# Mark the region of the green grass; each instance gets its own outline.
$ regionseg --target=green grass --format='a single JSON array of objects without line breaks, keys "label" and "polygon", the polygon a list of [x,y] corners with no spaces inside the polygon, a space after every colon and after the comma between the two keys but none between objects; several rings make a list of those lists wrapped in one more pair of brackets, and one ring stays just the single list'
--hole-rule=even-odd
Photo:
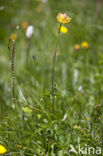
[{"label": "green grass", "polygon": [[[103,105],[103,48],[102,38],[103,34],[103,9],[100,10],[98,17],[96,15],[96,11],[97,1],[67,0],[48,0],[48,2],[44,4],[36,1],[24,1],[12,3],[8,0],[7,4],[3,1],[0,2],[0,6],[5,6],[4,10],[0,11],[1,25],[2,27],[0,31],[1,35],[0,40],[0,144],[4,145],[7,149],[7,153],[4,155],[11,156],[63,156],[76,155],[72,153],[69,155],[70,144],[72,144],[77,151],[79,143],[83,147],[87,145],[95,148],[100,146],[103,151],[103,111],[102,113]],[[72,21],[66,25],[69,29],[68,34],[61,34],[58,49],[58,53],[56,61],[54,90],[55,94],[55,120],[53,120],[52,108],[51,85],[51,80],[52,58],[57,38],[59,24],[56,19],[57,13],[60,12],[65,12],[72,17]],[[15,86],[16,102],[15,100],[16,109],[15,109],[12,98],[11,81],[11,66],[10,53],[8,50],[8,41],[9,37],[12,33],[16,33],[18,37],[15,44],[16,45],[15,52]],[[34,27],[34,33],[31,39],[30,48],[30,52],[27,64],[26,60],[26,39],[20,29],[16,30],[16,26],[21,24],[25,20],[29,21]],[[81,49],[77,52],[74,51],[74,44],[80,44],[84,41],[87,41],[89,45],[89,49]],[[27,106],[32,112],[25,113],[22,109]],[[41,11],[37,13],[37,7],[41,5]],[[63,122],[64,115],[67,114],[67,118]],[[82,86],[81,92],[77,89]],[[75,129],[76,124],[79,128]],[[36,59],[32,59],[34,55]],[[22,145],[22,147],[18,147],[18,145]],[[99,155],[103,155],[103,152]]]}]

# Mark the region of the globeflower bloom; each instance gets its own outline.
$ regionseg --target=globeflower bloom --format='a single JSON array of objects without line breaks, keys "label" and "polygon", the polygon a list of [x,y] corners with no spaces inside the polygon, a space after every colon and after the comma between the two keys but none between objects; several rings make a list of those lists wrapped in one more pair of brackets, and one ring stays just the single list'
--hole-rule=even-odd
[{"label": "globeflower bloom", "polygon": [[24,30],[26,30],[29,25],[30,24],[26,21],[25,21],[21,24],[21,28]]},{"label": "globeflower bloom", "polygon": [[71,21],[71,17],[67,16],[67,14],[66,13],[62,14],[63,13],[58,13],[57,18],[58,22],[63,23],[61,24],[66,24],[70,22]]},{"label": "globeflower bloom", "polygon": [[87,42],[85,41],[81,43],[81,47],[85,49],[87,49],[89,46]]},{"label": "globeflower bloom", "polygon": [[75,44],[74,46],[74,50],[77,51],[81,50],[80,49],[80,45],[79,44]]},{"label": "globeflower bloom", "polygon": [[4,146],[0,144],[0,154],[3,154],[7,152],[7,150]]},{"label": "globeflower bloom", "polygon": [[15,34],[11,34],[10,38],[13,42],[13,39],[15,41],[17,39],[17,35]]},{"label": "globeflower bloom", "polygon": [[67,28],[63,26],[61,26],[60,31],[61,32],[65,34],[68,33],[68,28]]}]

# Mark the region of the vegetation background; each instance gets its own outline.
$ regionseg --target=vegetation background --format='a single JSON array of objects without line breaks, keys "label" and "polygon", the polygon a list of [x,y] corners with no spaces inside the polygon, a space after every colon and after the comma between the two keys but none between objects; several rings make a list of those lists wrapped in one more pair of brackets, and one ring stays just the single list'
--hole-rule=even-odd
[{"label": "vegetation background", "polygon": [[[4,145],[7,149],[7,153],[4,155],[13,156],[61,156],[76,155],[69,152],[70,143],[77,149],[79,144],[84,147],[85,144],[91,147],[100,147],[103,151],[103,73],[103,0],[21,0],[0,0],[0,144]],[[50,94],[51,86],[51,76],[52,58],[58,31],[59,24],[56,19],[58,12],[63,12],[68,14],[72,19],[71,23],[66,25],[69,30],[68,34],[61,34],[58,49],[58,53],[56,62],[55,79],[55,120],[52,119],[52,99]],[[11,54],[8,48],[8,43],[10,35],[15,33],[17,35],[17,39],[15,43],[15,86],[16,102],[15,100],[16,110],[13,103],[11,85]],[[30,42],[30,53],[27,62],[26,57],[27,40],[20,27],[18,30],[17,26],[21,27],[22,22],[27,21],[34,26],[34,32]],[[86,50],[81,48],[78,52],[74,50],[74,44],[80,44],[84,41],[88,42],[89,47]]]}]

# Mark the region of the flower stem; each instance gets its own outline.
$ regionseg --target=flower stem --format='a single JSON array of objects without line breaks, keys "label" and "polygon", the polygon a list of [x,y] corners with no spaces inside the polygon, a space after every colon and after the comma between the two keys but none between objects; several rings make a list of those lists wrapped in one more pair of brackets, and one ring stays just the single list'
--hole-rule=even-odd
[{"label": "flower stem", "polygon": [[55,106],[54,93],[54,83],[55,75],[55,71],[56,57],[57,51],[59,40],[60,35],[60,31],[62,24],[61,22],[59,28],[58,32],[58,36],[57,40],[56,45],[53,56],[53,60],[52,73],[51,82],[52,80],[52,87],[51,91],[52,99],[52,109],[53,119],[54,117],[55,110]]},{"label": "flower stem", "polygon": [[26,44],[26,63],[28,63],[29,56],[30,50],[30,39],[27,39]]},{"label": "flower stem", "polygon": [[13,39],[12,43],[12,47],[11,60],[11,65],[12,79],[12,94],[14,105],[15,103],[15,82],[14,84],[15,76],[15,72],[14,61],[15,47],[15,41]]}]

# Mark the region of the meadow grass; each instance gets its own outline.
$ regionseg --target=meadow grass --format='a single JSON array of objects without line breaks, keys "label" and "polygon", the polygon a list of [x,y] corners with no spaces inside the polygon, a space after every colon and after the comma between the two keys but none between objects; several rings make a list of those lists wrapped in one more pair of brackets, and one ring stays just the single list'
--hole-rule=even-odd
[{"label": "meadow grass", "polygon": [[[95,0],[80,0],[76,1],[68,0],[49,0],[45,3],[36,0],[31,2],[22,0],[20,3],[16,1],[6,3],[2,0],[1,0],[0,5],[5,7],[0,11],[1,25],[2,27],[0,31],[1,35],[0,40],[0,144],[7,148],[7,152],[3,155],[12,156],[63,156],[76,155],[72,153],[69,153],[70,145],[71,143],[77,151],[79,143],[83,147],[86,145],[94,147],[100,147],[103,151],[103,115],[102,111],[103,107],[103,63],[103,38],[102,40],[103,32],[103,11],[101,8],[97,14],[96,9],[99,3]],[[11,69],[11,51],[8,50],[8,41],[11,34],[15,33],[18,36],[15,42],[15,57],[14,61],[15,65],[15,96],[12,100]],[[59,23],[56,18],[58,12],[68,13],[66,14],[73,18],[70,23],[65,26],[69,29],[68,34],[60,34],[60,39],[57,47],[56,44],[58,33]],[[27,20],[34,28],[34,32],[30,40],[29,51],[28,57],[26,54],[27,48],[27,39],[21,30],[21,23]],[[55,68],[55,79],[53,82],[53,98],[51,95],[51,73],[53,64],[52,59],[55,46],[56,46],[57,52]],[[74,44],[80,44],[85,41],[89,44],[88,48],[82,48],[78,51],[74,51]],[[55,100],[55,110],[53,110],[53,100]],[[20,27],[19,29],[16,29],[16,25]],[[99,155],[102,156],[103,152]]]}]

